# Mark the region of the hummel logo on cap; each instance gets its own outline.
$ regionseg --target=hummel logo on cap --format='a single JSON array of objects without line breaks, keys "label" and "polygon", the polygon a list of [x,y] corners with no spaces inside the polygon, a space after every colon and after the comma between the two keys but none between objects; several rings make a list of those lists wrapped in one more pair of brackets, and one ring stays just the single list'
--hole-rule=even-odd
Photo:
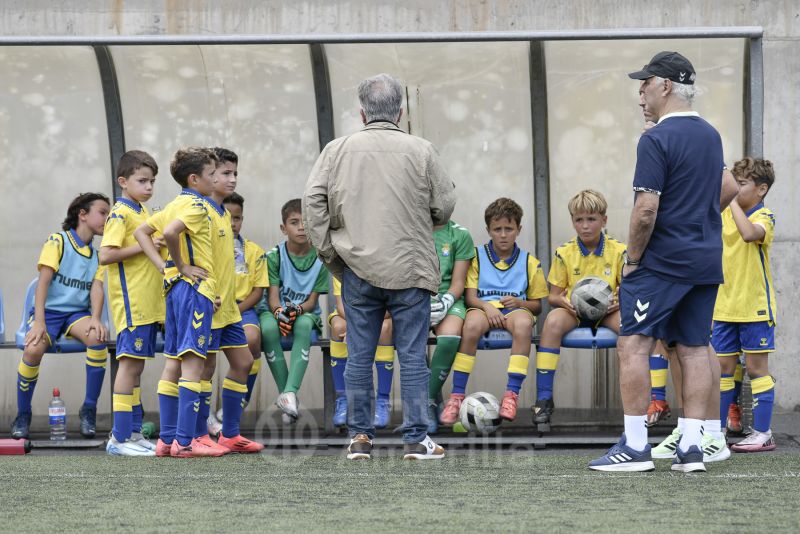
[{"label": "hummel logo on cap", "polygon": [[691,62],[686,58],[677,52],[663,51],[655,55],[641,70],[634,72],[628,74],[630,78],[640,80],[645,80],[654,76],[669,79],[674,82],[689,85],[693,85],[695,80],[696,74]]}]

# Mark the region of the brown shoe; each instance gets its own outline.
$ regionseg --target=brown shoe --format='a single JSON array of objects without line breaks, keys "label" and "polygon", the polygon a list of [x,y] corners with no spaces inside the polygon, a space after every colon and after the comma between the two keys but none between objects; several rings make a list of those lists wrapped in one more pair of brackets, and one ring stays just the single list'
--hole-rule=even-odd
[{"label": "brown shoe", "polygon": [[347,450],[347,459],[355,460],[371,459],[372,441],[366,434],[358,434],[351,439],[351,440]]},{"label": "brown shoe", "polygon": [[422,442],[404,445],[404,460],[416,460],[439,459],[444,458],[445,454],[445,449],[431,440],[427,435]]}]

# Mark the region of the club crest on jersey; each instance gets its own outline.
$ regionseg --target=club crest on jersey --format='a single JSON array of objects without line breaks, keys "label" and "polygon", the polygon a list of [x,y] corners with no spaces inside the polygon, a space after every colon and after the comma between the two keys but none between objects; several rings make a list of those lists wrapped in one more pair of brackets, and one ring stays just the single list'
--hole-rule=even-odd
[{"label": "club crest on jersey", "polygon": [[611,276],[612,272],[611,267],[611,265],[607,263],[605,266],[604,273],[605,276]]},{"label": "club crest on jersey", "polygon": [[441,252],[442,256],[447,257],[450,255],[451,247],[449,243],[444,243],[441,248]]},{"label": "club crest on jersey", "polygon": [[136,351],[141,351],[143,347],[143,339],[141,338],[136,338],[134,342],[134,347]]},{"label": "club crest on jersey", "polygon": [[580,268],[576,267],[573,271],[573,275],[578,276],[581,274]]}]

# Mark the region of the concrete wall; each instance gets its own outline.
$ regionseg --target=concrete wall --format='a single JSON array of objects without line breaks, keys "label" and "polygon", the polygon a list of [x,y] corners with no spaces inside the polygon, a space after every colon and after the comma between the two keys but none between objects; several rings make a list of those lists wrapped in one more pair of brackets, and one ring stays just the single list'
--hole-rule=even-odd
[{"label": "concrete wall", "polygon": [[[800,290],[796,274],[800,250],[800,211],[796,209],[798,187],[794,175],[800,162],[800,115],[796,95],[800,80],[800,62],[791,59],[800,56],[800,3],[776,0],[759,2],[717,0],[651,3],[634,0],[587,0],[559,3],[543,1],[410,1],[404,2],[361,0],[335,2],[323,0],[269,1],[196,1],[134,2],[64,1],[56,4],[45,0],[3,1],[0,30],[5,35],[229,34],[234,33],[344,33],[432,31],[533,30],[763,25],[765,86],[764,155],[774,163],[779,176],[767,202],[777,215],[778,224],[773,253],[773,265],[779,309],[778,346],[772,368],[778,380],[777,404],[783,410],[790,410],[800,403],[800,388],[789,387],[800,379],[800,369],[790,356],[800,341],[800,332],[792,326]],[[74,398],[67,398],[76,412],[81,396],[80,371],[65,369],[79,363],[70,357],[70,361],[50,359],[42,372],[50,377],[41,382],[35,409],[41,413],[46,403],[46,389],[56,375],[76,384]],[[0,352],[0,424],[12,417],[15,393],[13,383],[18,355],[15,351]],[[558,386],[557,394],[568,396],[573,407],[587,407],[592,403],[578,376],[587,373],[566,361],[561,373],[571,377]],[[3,273],[2,288],[9,302],[6,308],[7,329],[13,330],[18,320],[19,300],[8,295],[19,292],[19,280],[31,277],[27,274],[14,276],[14,284],[7,284]],[[302,398],[307,406],[318,407],[321,400],[318,365],[311,365]],[[256,407],[267,408],[275,397],[265,378]],[[477,379],[472,387],[502,388],[502,372],[492,379]],[[154,389],[157,371],[153,365],[143,384]],[[14,221],[4,220],[2,235],[7,235]],[[156,407],[154,395],[145,400],[152,410]],[[61,203],[47,206],[57,213],[62,211]],[[531,403],[530,392],[523,399],[523,404]],[[49,230],[40,228],[32,239]],[[98,155],[97,166],[107,165]],[[28,176],[27,181],[39,180],[39,176]],[[100,410],[110,408],[105,400]],[[4,181],[4,191],[12,182]],[[46,370],[51,365],[59,370]]]}]

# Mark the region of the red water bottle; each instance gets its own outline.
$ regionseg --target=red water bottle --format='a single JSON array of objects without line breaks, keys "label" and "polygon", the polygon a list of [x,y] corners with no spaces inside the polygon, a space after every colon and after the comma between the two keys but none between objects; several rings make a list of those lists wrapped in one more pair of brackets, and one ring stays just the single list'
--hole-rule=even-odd
[{"label": "red water bottle", "polygon": [[28,440],[6,439],[0,439],[0,455],[23,455],[29,453],[31,450],[31,442]]}]

